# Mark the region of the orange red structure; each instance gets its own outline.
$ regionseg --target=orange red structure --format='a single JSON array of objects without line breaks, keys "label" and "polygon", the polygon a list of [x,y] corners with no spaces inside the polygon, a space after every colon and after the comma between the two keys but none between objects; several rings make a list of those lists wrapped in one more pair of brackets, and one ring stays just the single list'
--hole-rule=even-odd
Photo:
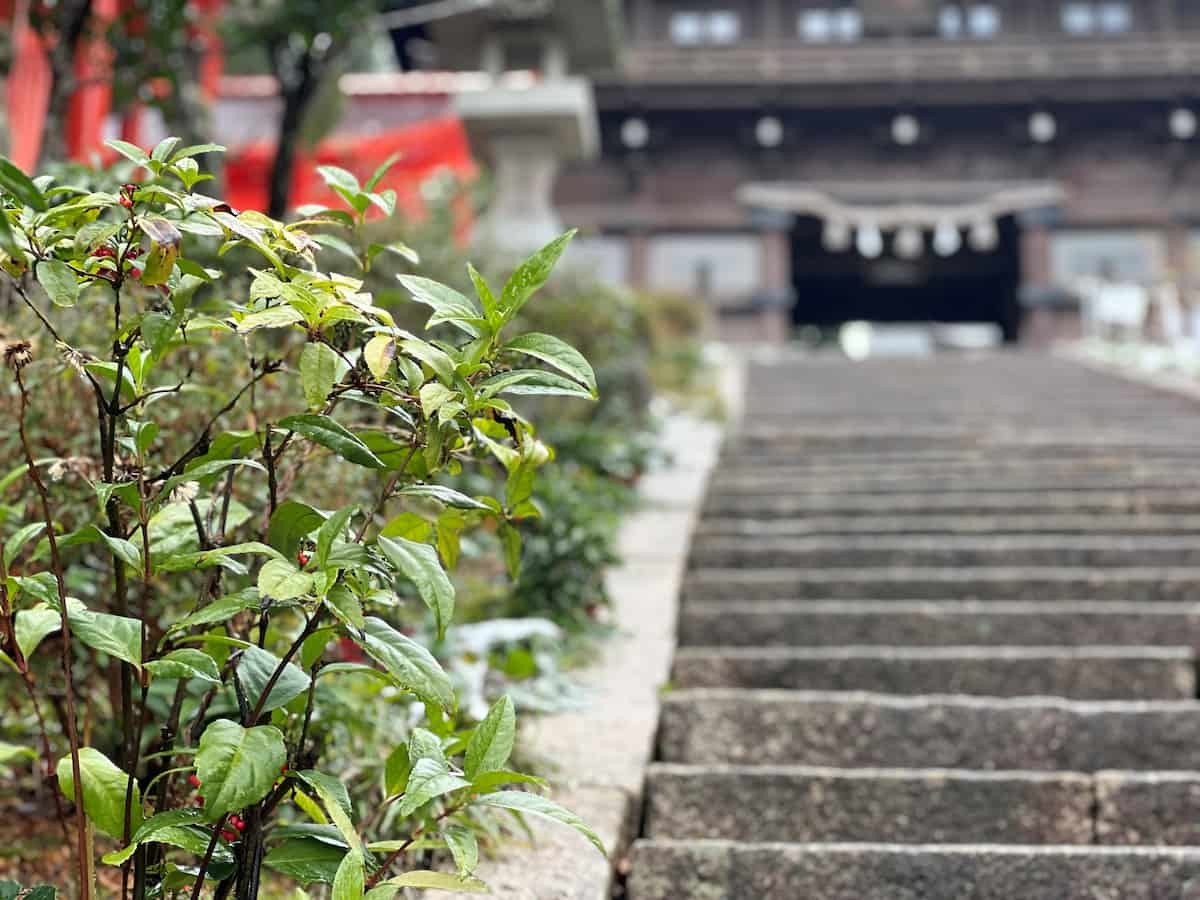
[{"label": "orange red structure", "polygon": [[[367,136],[334,135],[297,159],[290,197],[293,206],[334,201],[315,171],[317,165],[332,164],[349,170],[364,180],[387,158],[399,153],[400,159],[380,186],[396,190],[401,213],[420,215],[420,183],[438,171],[449,171],[465,179],[476,173],[465,133],[458,119],[443,115]],[[136,106],[118,111],[121,118],[114,129],[111,82],[112,50],[97,35],[127,9],[127,0],[91,0],[92,25],[76,50],[73,71],[76,82],[65,123],[66,148],[70,158],[80,161],[110,157],[103,144],[106,129],[119,131],[121,138],[139,143],[143,112]],[[54,34],[44,35],[30,24],[30,4],[36,0],[0,0],[0,24],[11,24],[13,60],[4,92],[11,135],[9,155],[22,169],[34,170],[41,153],[53,88],[53,74],[50,58]],[[226,197],[235,208],[265,208],[269,175],[275,152],[274,142],[261,140],[230,148],[225,167]],[[217,25],[224,0],[189,0],[199,11],[196,28],[205,48],[201,69],[202,89],[218,104],[221,98],[223,56]]]}]

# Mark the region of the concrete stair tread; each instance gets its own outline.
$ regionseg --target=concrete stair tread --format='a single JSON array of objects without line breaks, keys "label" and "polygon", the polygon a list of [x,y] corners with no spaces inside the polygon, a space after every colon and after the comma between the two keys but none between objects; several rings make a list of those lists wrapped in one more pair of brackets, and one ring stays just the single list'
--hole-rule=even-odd
[{"label": "concrete stair tread", "polygon": [[902,694],[944,693],[1011,696],[1050,695],[1082,699],[1180,699],[1196,697],[1195,653],[1189,647],[1090,646],[1040,647],[1018,646],[963,646],[915,647],[848,645],[829,647],[680,647],[676,654],[670,681],[677,687],[789,688],[828,691],[862,690]]},{"label": "concrete stair tread", "polygon": [[947,769],[837,768],[789,765],[676,765],[659,763],[648,768],[644,835],[651,838],[789,841],[882,841],[896,843],[1149,844],[1192,844],[1200,840],[1200,772],[1147,773],[1112,771],[1094,773]]},{"label": "concrete stair tread", "polygon": [[969,645],[993,647],[1050,642],[1063,646],[1115,644],[1147,646],[1185,643],[1200,649],[1200,603],[1075,601],[1031,602],[1026,601],[862,600],[757,600],[693,601],[684,606],[679,616],[679,637],[681,646],[729,647],[734,646],[912,646]]},{"label": "concrete stair tread", "polygon": [[1037,900],[1195,900],[1200,870],[1200,849],[1194,848],[919,844],[855,843],[740,843],[729,841],[642,840],[635,842],[631,853],[632,871],[627,892],[630,900],[799,900]]},{"label": "concrete stair tread", "polygon": [[723,568],[694,568],[685,575],[682,591],[684,603],[713,599],[760,600],[854,599],[941,600],[1029,600],[1182,601],[1200,597],[1200,567],[1170,566],[1131,566],[1114,568],[998,565],[965,567],[941,566],[868,566],[825,568],[804,568],[789,566],[753,569]]},{"label": "concrete stair tread", "polygon": [[719,688],[673,690],[663,698],[659,740],[659,759],[670,763],[787,763],[839,767],[870,766],[1099,771],[1105,769],[1200,769],[1200,703],[1195,700],[1080,700],[1035,696],[1005,697],[931,694],[912,696],[881,693]]},{"label": "concrete stair tread", "polygon": [[1200,533],[1200,515],[1074,515],[1069,513],[1042,515],[947,516],[921,515],[872,517],[868,516],[813,516],[773,519],[735,518],[720,517],[700,521],[695,536],[700,542],[720,538],[739,538],[757,541],[765,538],[778,539],[790,537],[850,537],[858,535],[933,535],[954,536],[979,535],[996,536],[1069,535],[1114,537],[1145,534],[1165,537]]}]

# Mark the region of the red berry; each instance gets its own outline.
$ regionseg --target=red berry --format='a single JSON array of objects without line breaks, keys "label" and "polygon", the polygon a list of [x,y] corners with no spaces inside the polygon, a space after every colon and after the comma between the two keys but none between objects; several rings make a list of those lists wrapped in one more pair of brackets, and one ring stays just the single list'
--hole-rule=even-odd
[{"label": "red berry", "polygon": [[201,786],[201,781],[197,775],[193,773],[188,776],[188,782],[192,787],[197,788]]},{"label": "red berry", "polygon": [[128,258],[132,259],[136,259],[140,257],[143,252],[141,248],[135,246],[130,249],[127,254]]},{"label": "red berry", "polygon": [[233,842],[239,839],[238,833],[225,827],[221,832],[221,837],[228,842]]},{"label": "red berry", "polygon": [[245,821],[238,817],[234,817],[230,820],[235,829],[239,832],[244,832],[246,827]]},{"label": "red berry", "polygon": [[196,807],[204,806],[205,802],[203,796],[196,796],[193,800],[193,805],[198,806]]},{"label": "red berry", "polygon": [[310,562],[310,556],[307,552],[301,551],[298,552],[296,557],[298,562],[301,566],[305,566]]},{"label": "red berry", "polygon": [[114,249],[108,246],[102,246],[97,248],[94,254],[95,256],[105,258],[112,258],[116,256]]},{"label": "red berry", "polygon": [[122,195],[119,200],[120,204],[125,208],[130,209],[133,207],[134,203],[132,197],[124,195]]},{"label": "red berry", "polygon": [[129,270],[129,274],[132,278],[137,279],[141,278],[142,272],[142,268],[135,266],[131,266]]}]

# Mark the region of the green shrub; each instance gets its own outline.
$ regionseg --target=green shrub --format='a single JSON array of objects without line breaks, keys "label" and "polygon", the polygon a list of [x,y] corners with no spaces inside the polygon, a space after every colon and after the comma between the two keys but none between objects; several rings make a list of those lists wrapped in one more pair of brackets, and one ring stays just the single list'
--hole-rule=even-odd
[{"label": "green shrub", "polygon": [[[118,843],[102,862],[120,869],[123,896],[213,892],[245,900],[257,896],[264,867],[306,882],[331,882],[336,898],[390,897],[405,887],[482,890],[472,873],[489,809],[544,816],[570,825],[600,846],[585,823],[524,786],[538,780],[506,769],[516,730],[513,703],[502,696],[478,725],[460,724],[453,681],[425,645],[404,632],[425,616],[440,640],[454,617],[455,591],[449,576],[463,535],[478,525],[495,531],[512,575],[518,574],[522,523],[537,515],[535,473],[553,456],[509,396],[593,397],[596,378],[583,356],[555,336],[518,331],[513,322],[548,276],[571,235],[558,239],[522,264],[497,294],[472,270],[476,300],[430,279],[405,275],[402,285],[416,303],[431,309],[437,339],[406,331],[365,289],[359,276],[376,257],[409,250],[361,240],[369,207],[394,208],[395,197],[332,167],[322,173],[351,210],[309,210],[290,226],[192,192],[203,178],[194,157],[220,148],[165,140],[149,153],[117,141],[112,146],[146,174],[142,183],[95,191],[27,176],[0,158],[0,264],[5,284],[37,324],[37,333],[8,333],[3,353],[11,428],[5,440],[19,466],[3,480],[5,541],[0,551],[0,665],[8,692],[23,691],[37,729],[14,737],[85,814],[76,818],[77,893],[94,897],[91,830]],[[328,752],[363,736],[365,709],[406,727],[384,730],[386,759],[374,784],[364,789],[349,761]],[[505,473],[494,493],[470,495],[448,486],[445,479],[483,468]],[[247,288],[222,289],[222,271],[202,264],[205,241],[218,244],[217,258],[255,260],[237,275]],[[322,246],[354,259],[349,273],[318,266]],[[454,872],[416,867],[430,848],[448,852]],[[44,713],[62,697],[61,733]]]}]

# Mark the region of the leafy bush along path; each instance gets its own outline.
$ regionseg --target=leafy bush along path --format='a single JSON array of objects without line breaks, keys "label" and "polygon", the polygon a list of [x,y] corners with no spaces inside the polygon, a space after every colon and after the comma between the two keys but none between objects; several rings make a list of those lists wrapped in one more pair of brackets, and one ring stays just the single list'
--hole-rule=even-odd
[{"label": "leafy bush along path", "polygon": [[[360,275],[380,253],[410,251],[361,239],[368,208],[394,209],[394,196],[339,170],[324,173],[351,210],[306,210],[304,220],[287,225],[192,192],[203,177],[195,157],[221,148],[165,140],[149,153],[117,141],[112,146],[145,172],[145,180],[113,192],[88,192],[27,176],[0,159],[0,260],[7,289],[37,318],[38,334],[8,336],[3,357],[16,408],[21,464],[2,486],[24,492],[4,508],[6,540],[0,553],[0,658],[8,693],[23,692],[33,732],[0,746],[6,755],[29,753],[85,815],[73,820],[76,895],[95,897],[94,835],[106,835],[121,847],[100,861],[120,869],[121,896],[256,897],[265,866],[305,883],[329,882],[335,899],[392,897],[406,886],[483,892],[475,876],[480,833],[496,834],[488,810],[561,821],[604,849],[586,823],[531,790],[538,780],[506,768],[516,732],[514,706],[505,696],[473,729],[457,723],[455,687],[430,650],[395,624],[409,594],[424,602],[440,640],[454,615],[454,589],[445,568],[465,527],[483,524],[499,532],[511,575],[520,566],[519,520],[539,515],[532,498],[535,472],[553,456],[506,396],[594,397],[596,380],[585,358],[552,334],[505,334],[506,327],[544,283],[570,238],[568,233],[522,263],[498,294],[472,269],[477,300],[413,274],[400,279],[414,301],[432,309],[426,338],[405,330],[363,290]],[[338,773],[353,760],[323,760],[324,737],[338,729],[342,680],[364,680],[414,722],[408,740],[391,749],[383,779],[367,801],[353,801]],[[74,379],[72,415],[89,417],[90,446],[68,458],[45,458],[57,437],[36,429],[53,418],[63,379]],[[505,472],[503,496],[470,496],[435,480],[485,466]],[[220,271],[195,261],[214,252],[245,262],[248,297],[221,288]],[[433,544],[406,536],[404,510],[414,503],[442,508]],[[355,261],[352,274],[319,270],[315,251],[332,245]],[[370,502],[343,504],[348,484],[370,491]],[[429,869],[430,858],[452,860],[454,871]],[[235,415],[251,427],[222,430]]]}]

